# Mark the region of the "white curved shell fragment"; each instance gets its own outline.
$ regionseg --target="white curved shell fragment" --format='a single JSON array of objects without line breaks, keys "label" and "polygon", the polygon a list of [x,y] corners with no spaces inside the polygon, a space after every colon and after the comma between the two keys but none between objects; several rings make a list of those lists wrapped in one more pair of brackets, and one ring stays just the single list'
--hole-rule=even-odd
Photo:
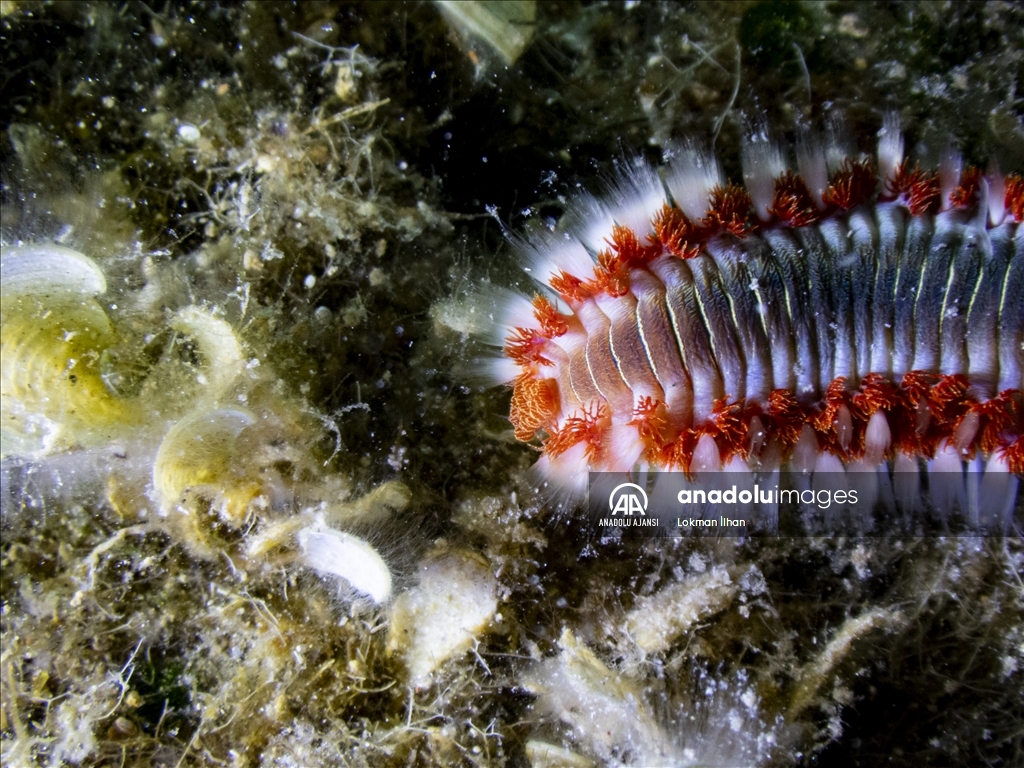
[{"label": "white curved shell fragment", "polygon": [[358,591],[370,597],[378,604],[385,602],[391,594],[392,582],[391,574],[384,560],[369,543],[353,535],[314,524],[299,531],[296,538],[302,554],[301,559],[304,564],[322,574],[340,577]]},{"label": "white curved shell fragment", "polygon": [[51,244],[40,245],[14,246],[0,248],[0,270],[3,299],[8,297],[60,293],[67,293],[94,296],[106,293],[106,282],[103,272],[92,260],[75,250]]},{"label": "white curved shell fragment", "polygon": [[402,653],[408,666],[411,685],[418,688],[425,687],[431,683],[433,673],[446,661],[467,651],[493,618],[497,608],[497,584],[488,564],[480,558],[467,553],[452,553],[423,565],[420,570],[420,584],[397,597],[393,610],[387,645],[389,653]]},{"label": "white curved shell fragment", "polygon": [[189,306],[178,312],[171,324],[174,329],[189,336],[195,340],[207,362],[204,371],[211,398],[217,398],[233,383],[244,368],[243,350],[232,326],[226,321],[217,317],[211,312],[195,306]]}]

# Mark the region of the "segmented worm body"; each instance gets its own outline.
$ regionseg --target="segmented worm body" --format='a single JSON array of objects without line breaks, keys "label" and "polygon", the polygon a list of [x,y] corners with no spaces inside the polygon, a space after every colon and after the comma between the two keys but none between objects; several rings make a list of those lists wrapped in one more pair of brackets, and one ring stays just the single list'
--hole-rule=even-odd
[{"label": "segmented worm body", "polygon": [[922,458],[938,469],[963,471],[964,461],[1004,478],[1024,472],[1024,227],[1024,179],[965,168],[951,155],[932,173],[905,161],[899,128],[891,118],[880,133],[877,159],[843,156],[835,147],[809,141],[797,148],[798,173],[788,168],[779,147],[761,137],[748,141],[743,155],[745,187],[725,183],[713,156],[690,147],[677,150],[661,177],[645,163],[633,163],[612,186],[608,198],[578,200],[565,233],[521,243],[526,269],[540,287],[532,300],[518,294],[508,300],[500,320],[505,352],[496,377],[513,385],[510,421],[520,441],[541,440],[540,476],[571,493],[583,490],[588,470],[618,472],[644,467],[693,471],[790,466],[806,471],[873,469],[890,460],[897,469],[915,468]]}]

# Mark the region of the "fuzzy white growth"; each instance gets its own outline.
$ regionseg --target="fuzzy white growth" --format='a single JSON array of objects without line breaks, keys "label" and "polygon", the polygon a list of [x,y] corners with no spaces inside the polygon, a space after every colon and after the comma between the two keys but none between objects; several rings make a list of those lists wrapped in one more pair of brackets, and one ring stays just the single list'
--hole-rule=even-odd
[{"label": "fuzzy white growth", "polygon": [[559,640],[560,654],[541,663],[525,677],[526,688],[538,695],[538,707],[567,725],[580,746],[600,760],[613,764],[626,753],[634,758],[630,762],[643,765],[667,765],[670,746],[669,739],[658,725],[653,711],[645,702],[639,686],[609,668],[566,628]]},{"label": "fuzzy white growth", "polygon": [[904,152],[904,142],[901,130],[900,118],[897,112],[888,112],[883,121],[883,125],[878,134],[879,139],[877,148],[878,168],[879,181],[884,185],[887,180],[895,179],[896,172],[903,160]]},{"label": "fuzzy white growth", "polygon": [[301,562],[321,574],[339,577],[357,591],[368,596],[379,604],[385,602],[391,594],[392,582],[391,573],[383,559],[369,543],[355,536],[326,527],[322,522],[304,528],[297,533],[296,540],[301,551]]},{"label": "fuzzy white growth", "polygon": [[[529,328],[539,328],[530,299],[522,293],[488,283],[481,283],[466,296],[454,296],[438,302],[431,307],[430,314],[435,322],[460,334],[481,337],[490,345],[500,347],[504,345],[510,328],[518,327]],[[547,296],[557,308],[559,303],[556,298]]]},{"label": "fuzzy white growth", "polygon": [[[700,692],[692,701],[672,703],[668,712],[660,708],[658,713],[647,701],[660,695],[650,685],[634,680],[628,668],[619,670],[610,667],[566,628],[559,639],[560,654],[539,664],[525,676],[526,687],[537,696],[538,710],[559,720],[568,728],[577,749],[604,765],[669,765],[674,766],[767,764],[780,735],[761,721],[759,697],[743,671],[729,680],[704,679]],[[558,766],[584,764],[576,760]]]},{"label": "fuzzy white growth", "polygon": [[725,609],[736,596],[738,589],[725,566],[717,566],[711,570],[670,585],[650,597],[639,597],[634,608],[626,617],[624,628],[639,649],[647,654],[666,652],[675,641],[702,620]]},{"label": "fuzzy white growth", "polygon": [[5,300],[17,296],[62,293],[96,296],[106,292],[106,281],[103,273],[91,259],[74,250],[51,244],[23,246],[6,246],[0,249],[0,289]]},{"label": "fuzzy white growth", "polygon": [[780,146],[769,136],[766,124],[755,124],[743,144],[741,156],[743,168],[743,175],[746,188],[751,197],[756,215],[765,222],[771,218],[768,212],[774,198],[776,179],[787,171],[787,165]]},{"label": "fuzzy white growth", "polygon": [[497,609],[497,584],[489,566],[481,557],[470,553],[452,552],[429,561],[419,569],[420,583],[398,597],[393,608],[387,643],[388,652],[403,655],[409,671],[410,684],[418,689],[430,685],[434,673],[446,661],[469,650],[493,618]]},{"label": "fuzzy white growth", "polygon": [[713,153],[694,144],[685,144],[671,149],[670,159],[666,172],[666,183],[674,200],[682,211],[692,221],[697,222],[706,216],[709,206],[711,193],[716,187],[724,185],[725,181],[716,158]]},{"label": "fuzzy white growth", "polygon": [[900,626],[906,621],[906,617],[898,611],[876,608],[847,620],[816,658],[800,670],[796,689],[793,694],[788,711],[788,719],[793,722],[800,713],[816,700],[820,693],[833,678],[837,667],[850,653],[853,648],[854,643],[871,632],[880,629],[891,630]]}]

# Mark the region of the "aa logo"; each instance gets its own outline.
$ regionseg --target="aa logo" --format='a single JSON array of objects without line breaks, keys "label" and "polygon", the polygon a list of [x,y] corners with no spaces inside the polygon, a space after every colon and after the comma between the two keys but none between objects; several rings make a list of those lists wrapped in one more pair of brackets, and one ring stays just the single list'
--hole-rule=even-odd
[{"label": "aa logo", "polygon": [[623,483],[614,488],[609,497],[609,508],[613,516],[621,512],[626,516],[631,516],[637,513],[645,516],[648,503],[648,499],[644,490],[636,484],[630,483]]}]

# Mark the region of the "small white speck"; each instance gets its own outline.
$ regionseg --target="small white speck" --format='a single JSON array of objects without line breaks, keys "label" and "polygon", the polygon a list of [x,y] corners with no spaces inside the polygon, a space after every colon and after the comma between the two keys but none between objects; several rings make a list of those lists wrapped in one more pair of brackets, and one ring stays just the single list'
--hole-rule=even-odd
[{"label": "small white speck", "polygon": [[316,282],[316,277],[313,274],[307,275],[304,281],[304,285],[307,289],[311,289],[315,286]]},{"label": "small white speck", "polygon": [[177,133],[179,138],[184,142],[192,144],[197,142],[200,138],[200,132],[198,128],[190,124],[183,124],[178,127]]}]

